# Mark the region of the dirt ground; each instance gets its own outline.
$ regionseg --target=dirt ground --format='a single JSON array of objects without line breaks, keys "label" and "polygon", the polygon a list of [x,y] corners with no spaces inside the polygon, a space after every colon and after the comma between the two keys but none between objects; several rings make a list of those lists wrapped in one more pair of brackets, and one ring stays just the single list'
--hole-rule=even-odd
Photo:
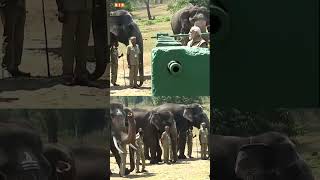
[{"label": "dirt ground", "polygon": [[[61,75],[62,71],[62,66],[61,57],[54,53],[49,53],[50,65],[51,74],[54,78],[47,78],[46,52],[42,50],[45,48],[45,41],[42,11],[41,0],[33,0],[27,2],[27,15],[25,29],[25,35],[24,48],[22,62],[20,69],[26,72],[30,72],[33,77],[29,79],[24,78],[20,79],[11,79],[5,74],[3,74],[4,71],[0,67],[0,107],[3,108],[85,108],[94,108],[105,107],[107,101],[108,103],[106,73],[100,80],[96,82],[97,87],[82,87],[78,86],[68,87],[61,84],[61,80],[57,76]],[[61,31],[62,25],[58,21],[56,16],[57,10],[56,2],[45,0],[46,20],[48,35],[48,45],[50,49],[59,48],[61,44]],[[0,29],[1,36],[3,32],[3,27],[1,22]],[[90,45],[93,45],[91,36]],[[0,38],[2,44],[2,35]],[[2,57],[2,52],[0,52],[0,56]]]},{"label": "dirt ground", "polygon": [[[210,168],[210,160],[202,160],[198,157],[200,157],[200,150],[197,159],[197,148],[196,146],[197,144],[199,151],[200,149],[199,142],[196,136],[193,141],[193,154],[192,152],[193,159],[180,160],[175,164],[168,165],[163,163],[156,165],[150,165],[148,160],[146,160],[146,167],[147,173],[135,173],[135,170],[127,176],[128,179],[132,179],[163,180],[203,180],[209,180]],[[110,179],[115,180],[122,179],[126,179],[119,176],[119,169],[115,161],[115,157],[110,157],[110,167],[113,174]],[[130,168],[129,157],[127,159],[127,168]]]},{"label": "dirt ground", "polygon": [[[121,87],[115,87],[111,86],[110,91],[111,96],[151,96],[151,50],[155,47],[156,39],[150,37],[156,36],[156,32],[167,32],[171,34],[172,30],[171,31],[170,21],[164,22],[159,22],[152,24],[146,25],[143,21],[147,20],[147,16],[146,9],[142,9],[138,10],[132,12],[135,21],[137,22],[142,34],[144,41],[144,68],[145,80],[143,86],[139,89],[128,89],[129,79],[128,80],[129,72],[127,66],[126,60],[125,56],[121,58],[119,59],[118,70],[118,78],[117,82]],[[167,10],[167,5],[157,5],[151,7],[151,11],[153,16],[160,18],[164,16],[168,16],[169,12]],[[119,50],[119,54],[123,53],[125,55],[126,53],[126,46],[120,43]]]}]

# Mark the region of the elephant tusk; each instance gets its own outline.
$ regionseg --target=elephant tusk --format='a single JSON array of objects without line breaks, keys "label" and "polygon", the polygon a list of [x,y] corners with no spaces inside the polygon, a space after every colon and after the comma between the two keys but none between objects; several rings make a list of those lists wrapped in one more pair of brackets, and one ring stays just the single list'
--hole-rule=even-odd
[{"label": "elephant tusk", "polygon": [[113,141],[116,148],[119,152],[119,153],[123,154],[125,152],[122,151],[118,145],[116,138],[113,136]]},{"label": "elephant tusk", "polygon": [[130,143],[129,145],[132,149],[137,150],[137,148],[133,145]]},{"label": "elephant tusk", "polygon": [[67,172],[71,170],[71,164],[67,162],[63,161],[59,161],[56,163],[61,164],[66,166],[66,168],[62,169],[58,167],[56,167],[56,172],[60,173]]}]

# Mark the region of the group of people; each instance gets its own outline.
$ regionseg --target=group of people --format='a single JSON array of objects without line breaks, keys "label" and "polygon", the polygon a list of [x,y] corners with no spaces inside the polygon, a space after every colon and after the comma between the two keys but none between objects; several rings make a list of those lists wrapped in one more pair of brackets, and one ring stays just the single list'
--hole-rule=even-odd
[{"label": "group of people", "polygon": [[[131,38],[130,36],[130,43],[127,47],[127,60],[129,71],[129,84],[130,88],[138,88],[137,82],[139,65],[139,57],[141,53],[139,46],[136,41],[136,37],[132,36]],[[117,82],[118,66],[118,58],[124,57],[123,56],[123,52],[119,57],[118,47],[119,45],[117,41],[114,41],[111,47],[111,83],[115,86],[120,86],[115,82]]]},{"label": "group of people", "polygon": [[[147,172],[145,168],[144,144],[143,142],[144,134],[142,128],[138,128],[138,132],[136,135],[136,141],[135,145],[137,150],[135,152],[135,157],[136,173],[140,173]],[[161,136],[160,140],[163,152],[164,163],[169,164],[173,161],[172,142],[171,144],[170,128],[169,126],[165,126],[165,130],[161,135]],[[208,158],[208,130],[205,123],[202,123],[199,132],[199,138],[201,149],[201,159],[203,160],[207,160]],[[188,131],[187,136],[188,154],[189,158],[193,158],[192,155],[192,148],[193,140],[196,136],[197,135],[194,136],[192,131],[193,127],[190,127]],[[121,177],[125,177],[125,156],[121,159],[124,159],[124,162],[121,163],[120,170],[120,175]],[[140,162],[142,166],[141,171],[140,170]]]},{"label": "group of people", "polygon": [[[103,23],[98,23],[97,20],[103,22],[105,18],[102,15],[100,16],[98,11],[104,12],[105,2],[104,0],[56,0],[58,11],[58,20],[63,24],[62,31],[62,41],[61,45],[62,53],[62,71],[63,83],[66,85],[89,85],[88,72],[86,68],[88,45],[92,20],[94,25],[101,24],[101,28],[105,27]],[[20,65],[23,51],[24,31],[26,16],[26,0],[0,0],[0,10],[2,23],[4,28],[3,39],[3,58],[2,65],[3,69],[7,70],[12,77],[29,77],[30,73],[23,72],[17,67]],[[101,43],[101,49],[105,49],[106,45],[105,42]],[[104,36],[105,32],[101,32],[99,35]],[[96,33],[101,31],[96,29]],[[103,37],[100,37],[101,41],[103,41]]]}]

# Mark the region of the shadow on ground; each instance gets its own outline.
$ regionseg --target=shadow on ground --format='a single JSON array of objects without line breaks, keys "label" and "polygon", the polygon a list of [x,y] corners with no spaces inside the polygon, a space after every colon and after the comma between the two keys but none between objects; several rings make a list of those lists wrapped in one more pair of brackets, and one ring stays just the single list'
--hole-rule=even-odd
[{"label": "shadow on ground", "polygon": [[[50,88],[59,84],[62,84],[62,80],[61,76],[57,76],[49,78],[45,77],[43,77],[37,76],[39,77],[23,78],[9,78],[1,79],[0,82],[0,92],[7,91],[26,90],[38,90],[44,88]],[[93,87],[101,89],[105,89],[109,86],[108,85],[106,80],[100,80],[93,82],[93,83],[91,87]]]}]

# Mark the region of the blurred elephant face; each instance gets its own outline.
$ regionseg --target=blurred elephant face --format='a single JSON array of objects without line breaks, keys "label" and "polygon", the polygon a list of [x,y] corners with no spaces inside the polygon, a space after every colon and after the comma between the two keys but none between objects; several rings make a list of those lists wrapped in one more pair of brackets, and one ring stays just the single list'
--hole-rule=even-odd
[{"label": "blurred elephant face", "polygon": [[47,180],[51,170],[48,161],[43,157],[42,152],[42,143],[41,145],[40,137],[31,132],[20,129],[11,129],[7,127],[6,129],[2,128],[0,123],[0,180]]},{"label": "blurred elephant face", "polygon": [[128,15],[115,16],[111,16],[110,19],[110,31],[112,35],[116,37],[118,41],[123,43],[127,45],[129,44],[129,39],[132,33],[133,30],[134,32],[133,20],[131,16],[132,15],[126,14]]},{"label": "blurred elephant face", "polygon": [[164,131],[166,125],[167,126],[171,127],[173,125],[174,121],[173,114],[169,111],[163,111],[159,112],[151,111],[150,113],[149,120],[151,124],[155,126],[158,131]]},{"label": "blurred elephant face", "polygon": [[200,128],[200,124],[204,122],[205,123],[207,128],[209,127],[209,120],[207,116],[203,110],[202,106],[198,104],[189,104],[191,105],[187,105],[183,113],[183,117],[190,121],[195,127]]},{"label": "blurred elephant face", "polygon": [[121,131],[125,131],[126,129],[126,124],[125,119],[126,121],[126,116],[123,105],[119,103],[113,103],[109,105],[111,106],[110,110],[110,114],[112,122],[112,129],[116,129]]},{"label": "blurred elephant face", "polygon": [[263,180],[274,179],[272,169],[272,149],[267,146],[263,144],[254,144],[256,145],[251,145],[243,146],[238,154],[236,162],[235,171],[238,177],[244,180]]},{"label": "blurred elephant face", "polygon": [[291,179],[300,180],[306,180],[313,175],[307,173],[305,163],[300,157],[291,143],[280,143],[278,144],[268,146],[263,144],[252,144],[243,146],[238,154],[235,168],[235,172],[238,177],[245,180],[267,180],[271,179],[276,180],[287,180]]}]

